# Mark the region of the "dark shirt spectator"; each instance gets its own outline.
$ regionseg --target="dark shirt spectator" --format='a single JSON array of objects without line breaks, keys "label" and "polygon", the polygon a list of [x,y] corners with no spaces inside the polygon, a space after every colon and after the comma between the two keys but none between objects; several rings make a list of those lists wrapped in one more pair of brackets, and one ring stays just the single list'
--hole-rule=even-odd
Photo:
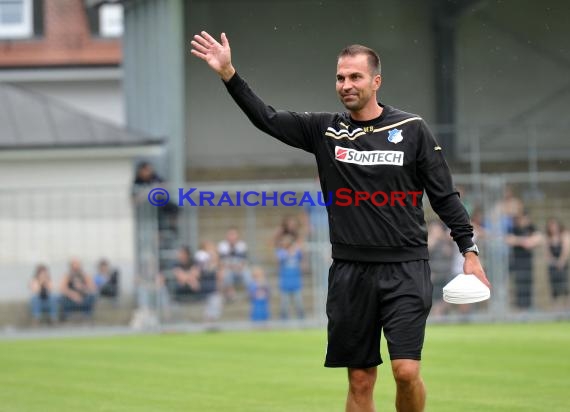
[{"label": "dark shirt spectator", "polygon": [[85,274],[78,259],[75,258],[70,261],[70,268],[69,273],[65,274],[61,282],[61,289],[64,318],[72,312],[80,312],[89,317],[92,316],[95,302],[96,288],[90,277]]},{"label": "dark shirt spectator", "polygon": [[156,184],[164,182],[164,180],[155,172],[154,168],[151,163],[147,162],[141,162],[137,167],[133,184],[133,194],[136,195],[139,190],[143,188],[147,188]]},{"label": "dark shirt spectator", "polygon": [[223,307],[223,300],[222,296],[219,292],[222,282],[222,274],[219,257],[215,243],[207,240],[201,243],[200,248],[194,255],[194,260],[200,271],[200,292],[206,299],[206,304],[204,310],[204,319],[208,322],[217,321],[221,315]]},{"label": "dark shirt spectator", "polygon": [[105,259],[101,259],[98,265],[97,271],[93,278],[96,287],[100,296],[105,297],[110,297],[114,298],[118,296],[119,288],[119,275],[118,270],[111,268],[109,262]]},{"label": "dark shirt spectator", "polygon": [[510,271],[514,281],[515,295],[515,303],[518,308],[523,309],[529,309],[532,307],[533,275],[533,250],[541,243],[541,236],[532,222],[527,212],[523,210],[514,220],[514,225],[506,239],[508,245],[511,247],[509,265]]},{"label": "dark shirt spectator", "polygon": [[178,249],[177,256],[177,260],[174,265],[173,270],[175,281],[175,295],[178,297],[188,297],[194,295],[200,291],[200,268],[194,263],[190,249],[186,246],[183,246]]},{"label": "dark shirt spectator", "polygon": [[220,269],[220,259],[214,243],[210,241],[203,241],[200,245],[200,249],[195,253],[194,258],[195,263],[200,270],[200,281],[201,291],[206,294],[215,292],[218,288],[218,281],[221,276]]},{"label": "dark shirt spectator", "polygon": [[[157,174],[151,163],[145,161],[140,163],[137,167],[133,184],[132,192],[135,204],[144,204],[147,202],[148,190],[152,187],[164,183],[164,179]],[[161,228],[176,230],[177,226],[178,206],[171,202],[169,202],[158,208],[159,226]]]},{"label": "dark shirt spectator", "polygon": [[564,298],[568,296],[568,261],[570,254],[570,235],[559,220],[551,217],[547,222],[546,227],[546,253],[548,265],[548,270],[551,294],[553,299]]}]

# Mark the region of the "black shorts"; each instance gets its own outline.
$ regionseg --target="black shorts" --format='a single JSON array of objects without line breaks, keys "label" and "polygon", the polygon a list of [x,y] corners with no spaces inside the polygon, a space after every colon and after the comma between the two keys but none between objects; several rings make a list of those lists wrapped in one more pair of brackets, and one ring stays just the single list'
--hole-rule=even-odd
[{"label": "black shorts", "polygon": [[380,336],[382,331],[387,341],[390,359],[407,359],[420,360],[424,339],[426,321],[431,308],[433,287],[431,281],[428,260],[421,260],[397,263],[365,263],[335,260],[330,268],[327,303],[328,329],[328,342],[325,367],[369,368],[383,363],[380,354]]}]

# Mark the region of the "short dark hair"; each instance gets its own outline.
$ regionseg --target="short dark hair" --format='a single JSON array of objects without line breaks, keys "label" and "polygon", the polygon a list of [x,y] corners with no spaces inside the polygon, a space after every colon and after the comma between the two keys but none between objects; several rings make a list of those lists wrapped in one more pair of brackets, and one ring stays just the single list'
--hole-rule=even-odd
[{"label": "short dark hair", "polygon": [[341,50],[338,56],[338,59],[345,56],[355,56],[361,54],[366,55],[368,59],[368,63],[371,70],[374,75],[381,74],[381,64],[379,55],[372,49],[362,45],[357,44],[353,44],[348,46]]}]

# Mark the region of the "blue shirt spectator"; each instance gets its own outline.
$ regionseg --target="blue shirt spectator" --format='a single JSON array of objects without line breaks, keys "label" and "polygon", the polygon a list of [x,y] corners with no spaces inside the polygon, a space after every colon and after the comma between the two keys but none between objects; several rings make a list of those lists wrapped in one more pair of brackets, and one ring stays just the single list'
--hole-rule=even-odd
[{"label": "blue shirt spectator", "polygon": [[281,319],[287,319],[289,315],[289,311],[290,301],[292,300],[296,310],[298,318],[301,319],[304,317],[304,313],[301,290],[302,288],[302,267],[303,253],[299,244],[292,236],[284,236],[282,239],[281,247],[276,250],[276,254],[279,264],[279,280],[281,295]]},{"label": "blue shirt spectator", "polygon": [[266,282],[264,273],[262,269],[256,266],[252,271],[252,278],[253,278],[248,287],[249,297],[250,295],[251,308],[250,317],[253,322],[260,322],[268,320],[270,317],[269,305],[270,297],[270,293],[269,288]]}]

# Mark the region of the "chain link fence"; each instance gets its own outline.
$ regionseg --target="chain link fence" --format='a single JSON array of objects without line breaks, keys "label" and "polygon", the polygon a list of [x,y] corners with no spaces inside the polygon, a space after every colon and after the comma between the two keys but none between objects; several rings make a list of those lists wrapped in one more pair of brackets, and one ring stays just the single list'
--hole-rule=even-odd
[{"label": "chain link fence", "polygon": [[[151,197],[149,188],[135,196],[115,187],[75,187],[46,189],[6,190],[0,191],[0,326],[5,329],[36,327],[50,328],[101,325],[145,329],[178,325],[212,326],[222,324],[262,326],[270,322],[281,324],[324,323],[328,270],[331,262],[326,209],[318,204],[319,187],[314,180],[234,183],[189,183],[183,188],[165,187],[170,195],[170,203],[161,207],[152,206],[150,200],[164,200],[164,193]],[[482,303],[460,306],[441,301],[441,287],[462,269],[462,257],[427,202],[426,210],[433,281],[435,288],[431,321],[515,320],[568,318],[570,311],[568,287],[569,234],[564,228],[570,221],[570,172],[489,175],[457,175],[454,179],[466,208],[471,215],[486,272],[493,285],[491,299]]]}]

